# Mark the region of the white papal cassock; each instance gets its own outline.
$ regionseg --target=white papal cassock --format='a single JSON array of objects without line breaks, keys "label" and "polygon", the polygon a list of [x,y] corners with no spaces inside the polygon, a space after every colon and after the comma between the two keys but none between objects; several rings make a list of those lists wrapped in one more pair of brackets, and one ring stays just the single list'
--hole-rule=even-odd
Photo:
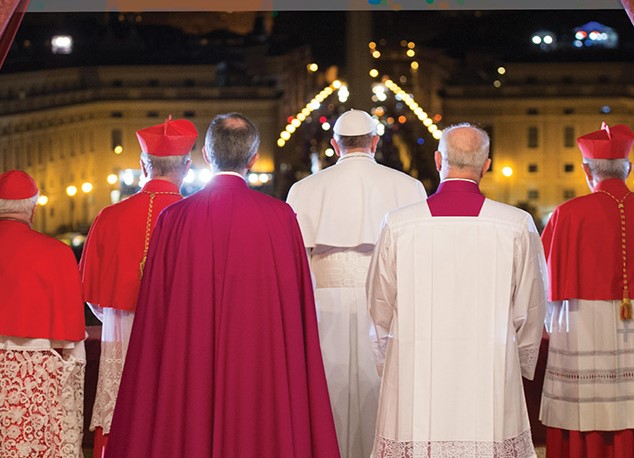
[{"label": "white papal cassock", "polygon": [[377,457],[535,457],[521,377],[532,378],[537,360],[545,312],[546,269],[541,241],[530,215],[518,209],[486,199],[478,217],[432,217],[426,202],[389,213],[372,259],[367,284],[370,313],[381,336],[389,330],[385,366],[382,382],[373,455]]},{"label": "white papal cassock", "polygon": [[427,196],[421,182],[405,174],[376,163],[372,155],[365,153],[348,153],[340,158],[337,164],[299,181],[290,190],[287,201],[296,212],[315,281],[315,296],[319,322],[320,342],[341,455],[348,458],[367,458],[372,450],[380,381],[376,368],[373,350],[372,326],[368,317],[364,286],[372,251],[380,232],[381,222],[386,212],[423,200]]}]

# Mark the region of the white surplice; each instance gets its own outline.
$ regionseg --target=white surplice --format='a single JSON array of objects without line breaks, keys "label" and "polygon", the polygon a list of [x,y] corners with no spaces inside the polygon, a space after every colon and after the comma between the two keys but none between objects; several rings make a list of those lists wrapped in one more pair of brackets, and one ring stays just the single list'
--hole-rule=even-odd
[{"label": "white surplice", "polygon": [[546,321],[550,336],[548,358],[542,396],[540,419],[546,426],[575,431],[616,431],[634,428],[634,321],[620,321],[619,314],[621,300],[607,301],[572,299],[553,302]]},{"label": "white surplice", "polygon": [[82,458],[84,380],[86,360],[84,342],[59,341],[40,338],[24,338],[0,335],[0,457],[12,458],[16,457],[45,458],[53,457]]},{"label": "white surplice", "polygon": [[108,307],[103,308],[88,303],[93,312],[102,322],[101,347],[99,365],[99,374],[94,405],[89,429],[93,431],[98,427],[103,428],[103,434],[109,434],[118,392],[128,347],[135,314],[133,311],[121,310]]},{"label": "white surplice", "polygon": [[373,256],[367,282],[369,311],[380,335],[387,334],[387,350],[381,390],[373,457],[535,457],[521,377],[533,378],[542,334],[545,309],[546,268],[541,241],[530,215],[518,209],[486,199],[478,217],[432,217],[426,202],[389,213]]},{"label": "white surplice", "polygon": [[368,458],[372,448],[380,382],[375,365],[373,331],[368,315],[365,294],[365,280],[373,247],[379,235],[382,220],[386,212],[426,199],[426,193],[421,183],[408,175],[378,164],[369,153],[350,153],[340,158],[337,164],[299,181],[290,189],[287,201],[296,212],[315,281],[315,296],[319,322],[320,341],[340,450],[343,458]]}]

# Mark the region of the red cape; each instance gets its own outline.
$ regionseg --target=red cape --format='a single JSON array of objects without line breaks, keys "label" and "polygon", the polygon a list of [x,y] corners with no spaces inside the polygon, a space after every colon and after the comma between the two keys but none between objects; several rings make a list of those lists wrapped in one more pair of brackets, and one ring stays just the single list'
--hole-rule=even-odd
[{"label": "red cape", "polygon": [[334,458],[339,454],[320,350],[311,280],[303,242],[294,213],[286,203],[248,189],[244,180],[237,176],[217,175],[205,189],[166,209],[159,219],[152,240],[106,454],[110,458],[150,456],[181,457],[267,457],[286,458],[315,457]]},{"label": "red cape", "polygon": [[[555,301],[575,298],[589,300],[612,300],[623,299],[622,259],[620,217],[616,201],[600,191],[573,199],[559,206],[554,212],[542,234],[542,238],[549,270],[550,286],[549,299]],[[634,194],[625,200],[626,229],[628,267],[627,272],[630,279],[630,297],[634,291]],[[603,189],[618,199],[622,199],[629,190],[623,181],[618,179],[609,179],[598,184],[597,189]]]},{"label": "red cape", "polygon": [[151,232],[163,208],[182,199],[181,195],[159,193],[179,193],[178,187],[173,183],[163,180],[149,180],[140,192],[118,203],[104,208],[97,216],[90,229],[79,265],[83,282],[84,300],[98,306],[131,311],[135,310],[140,284],[140,264],[143,257],[150,193],[158,193],[154,200],[150,228]]},{"label": "red cape", "polygon": [[25,223],[0,219],[0,335],[30,338],[43,338],[57,340],[80,341],[85,338],[84,305],[81,295],[81,285],[76,260],[70,248],[59,241],[30,229]]}]

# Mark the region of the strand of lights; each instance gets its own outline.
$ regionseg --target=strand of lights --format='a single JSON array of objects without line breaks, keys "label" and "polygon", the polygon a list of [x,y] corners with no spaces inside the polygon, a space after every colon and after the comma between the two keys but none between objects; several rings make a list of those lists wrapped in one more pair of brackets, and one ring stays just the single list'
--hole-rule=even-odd
[{"label": "strand of lights", "polygon": [[[336,91],[338,92],[339,102],[344,103],[349,96],[349,92],[347,86],[337,79],[328,86],[323,89],[316,95],[311,100],[302,110],[293,117],[289,117],[289,122],[280,134],[276,144],[281,148],[285,146],[286,142],[290,139],[292,135],[301,125],[312,112],[320,108],[322,102]],[[324,128],[324,124],[322,124],[322,128]]]},{"label": "strand of lights", "polygon": [[437,141],[441,138],[442,131],[433,121],[423,109],[416,102],[413,97],[391,80],[388,79],[385,83],[385,86],[393,92],[397,98],[400,98],[414,113]]}]

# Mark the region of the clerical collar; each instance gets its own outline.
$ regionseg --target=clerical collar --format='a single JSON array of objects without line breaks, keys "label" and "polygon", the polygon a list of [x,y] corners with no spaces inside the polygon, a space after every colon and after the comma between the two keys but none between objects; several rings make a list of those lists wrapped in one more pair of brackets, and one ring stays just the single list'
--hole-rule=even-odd
[{"label": "clerical collar", "polygon": [[233,175],[239,177],[244,180],[245,180],[245,177],[242,175],[236,172],[230,171],[221,171],[214,173],[214,176],[221,175]]},{"label": "clerical collar", "polygon": [[373,154],[372,153],[360,152],[354,152],[352,153],[348,153],[341,156],[337,161],[337,163],[341,162],[347,159],[356,158],[361,158],[363,157],[371,159],[373,162],[377,162],[376,161]]},{"label": "clerical collar", "polygon": [[9,221],[21,223],[25,225],[30,228],[31,228],[31,224],[28,222],[21,219],[9,217],[0,217],[0,221]]},{"label": "clerical collar", "polygon": [[447,178],[443,180],[441,182],[458,181],[464,181],[473,183],[477,185],[478,183],[475,181],[470,179],[462,178]]}]

